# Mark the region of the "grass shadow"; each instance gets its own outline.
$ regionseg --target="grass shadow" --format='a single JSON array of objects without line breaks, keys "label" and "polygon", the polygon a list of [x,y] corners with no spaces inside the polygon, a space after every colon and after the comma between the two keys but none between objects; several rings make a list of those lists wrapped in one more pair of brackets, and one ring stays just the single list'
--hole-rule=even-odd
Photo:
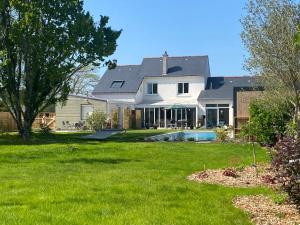
[{"label": "grass shadow", "polygon": [[74,159],[61,160],[58,162],[63,163],[76,163],[93,164],[118,164],[132,162],[142,162],[139,160],[130,159],[114,158],[104,158],[100,159],[94,158],[72,158]]}]

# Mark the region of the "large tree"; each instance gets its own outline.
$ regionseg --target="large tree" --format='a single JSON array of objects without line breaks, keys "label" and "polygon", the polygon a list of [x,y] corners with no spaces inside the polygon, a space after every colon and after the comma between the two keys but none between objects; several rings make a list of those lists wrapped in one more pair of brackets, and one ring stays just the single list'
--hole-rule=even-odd
[{"label": "large tree", "polygon": [[109,63],[107,57],[113,54],[117,46],[116,42],[122,31],[115,31],[107,26],[108,21],[108,17],[101,17],[100,22],[96,23],[88,12],[83,11],[83,0],[57,0],[53,1],[41,0],[0,0],[0,97],[16,122],[20,135],[24,138],[29,138],[33,121],[38,114],[50,105],[65,101],[71,90],[71,82],[72,76],[83,68],[91,64],[95,66]]},{"label": "large tree", "polygon": [[275,102],[281,102],[286,100],[293,104],[294,108],[294,118],[299,133],[300,129],[299,115],[300,109],[300,54],[299,49],[295,43],[294,39],[300,19],[300,9],[299,5],[291,0],[248,0],[247,10],[247,14],[242,20],[243,29],[242,38],[245,45],[249,51],[249,57],[247,61],[246,66],[249,70],[258,76],[262,82],[271,101]]},{"label": "large tree", "polygon": [[71,93],[77,95],[87,95],[91,94],[96,84],[99,82],[100,78],[98,74],[96,72],[94,67],[89,66],[87,67],[86,67],[74,74],[71,81]]}]

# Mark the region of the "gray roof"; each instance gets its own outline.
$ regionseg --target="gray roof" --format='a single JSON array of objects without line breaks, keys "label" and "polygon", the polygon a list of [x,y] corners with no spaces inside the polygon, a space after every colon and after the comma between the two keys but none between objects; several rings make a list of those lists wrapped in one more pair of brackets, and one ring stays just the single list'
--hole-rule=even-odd
[{"label": "gray roof", "polygon": [[[141,65],[117,66],[116,68],[111,70],[107,70],[101,79],[98,85],[94,88],[93,94],[102,93],[136,93],[144,78],[145,77],[155,77],[164,76],[168,77],[183,76],[199,76],[210,77],[210,72],[209,61],[208,56],[185,56],[181,57],[168,57],[168,71],[167,75],[162,75],[162,57],[152,58],[144,58]],[[111,88],[112,81],[125,81],[123,86],[120,88]]]},{"label": "gray roof", "polygon": [[[96,86],[93,92],[93,94],[102,93],[134,93],[138,90],[141,83],[143,79],[144,78],[140,76],[139,72],[140,66],[138,65],[129,65],[125,66],[117,66],[116,68],[111,70],[107,70],[100,80],[98,84]],[[111,88],[111,83],[112,85],[113,81],[125,81],[122,87],[120,88]]]},{"label": "gray roof", "polygon": [[246,88],[251,87],[256,88],[254,87],[259,87],[259,86],[255,81],[253,77],[248,76],[244,76],[242,77],[210,77],[207,79],[207,83],[205,89],[200,94],[198,99],[200,100],[207,99],[233,99],[234,89],[236,87]]},{"label": "gray roof", "polygon": [[[166,76],[203,76],[207,77],[210,76],[209,60],[207,56],[183,56],[181,57],[168,57],[168,71]],[[140,73],[143,77],[162,76],[162,67],[163,69],[162,60],[162,56],[157,58],[144,58],[141,66]]]}]

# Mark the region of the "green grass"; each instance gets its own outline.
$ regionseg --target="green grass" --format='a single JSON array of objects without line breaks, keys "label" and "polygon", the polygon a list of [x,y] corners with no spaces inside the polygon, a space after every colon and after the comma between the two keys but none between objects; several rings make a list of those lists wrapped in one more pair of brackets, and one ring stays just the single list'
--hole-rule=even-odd
[{"label": "green grass", "polygon": [[[220,168],[224,167],[251,164],[251,152],[248,145],[226,144],[168,143],[148,143],[142,141],[144,137],[166,131],[130,131],[125,134],[118,135],[105,142],[85,141],[79,138],[82,134],[60,134],[47,136],[35,135],[32,141],[25,143],[14,135],[5,135],[0,138],[0,224],[36,224],[40,225],[44,224],[67,225],[75,224],[132,225],[192,225],[211,224],[230,225],[239,224],[244,225],[251,224],[247,215],[240,210],[233,207],[232,202],[234,196],[264,193],[271,194],[270,190],[263,188],[244,189],[240,188],[228,188],[216,185],[202,184],[186,180],[187,176],[204,168]],[[268,156],[264,150],[258,149],[258,161],[268,161]]]}]

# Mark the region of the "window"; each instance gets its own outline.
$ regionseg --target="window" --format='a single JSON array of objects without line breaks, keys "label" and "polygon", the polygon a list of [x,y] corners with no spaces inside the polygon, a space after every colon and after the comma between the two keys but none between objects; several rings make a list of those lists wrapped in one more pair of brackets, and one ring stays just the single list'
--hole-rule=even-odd
[{"label": "window", "polygon": [[219,105],[215,104],[206,104],[206,107],[217,107]]},{"label": "window", "polygon": [[218,107],[229,107],[229,104],[218,104]]},{"label": "window", "polygon": [[120,88],[124,85],[125,81],[113,81],[111,85],[111,88]]},{"label": "window", "polygon": [[185,94],[189,93],[189,83],[178,83],[178,94]]},{"label": "window", "polygon": [[93,112],[93,105],[81,105],[81,120],[86,120]]},{"label": "window", "polygon": [[157,94],[158,92],[158,84],[156,83],[148,83],[147,86],[147,94],[153,95],[151,94]]}]

